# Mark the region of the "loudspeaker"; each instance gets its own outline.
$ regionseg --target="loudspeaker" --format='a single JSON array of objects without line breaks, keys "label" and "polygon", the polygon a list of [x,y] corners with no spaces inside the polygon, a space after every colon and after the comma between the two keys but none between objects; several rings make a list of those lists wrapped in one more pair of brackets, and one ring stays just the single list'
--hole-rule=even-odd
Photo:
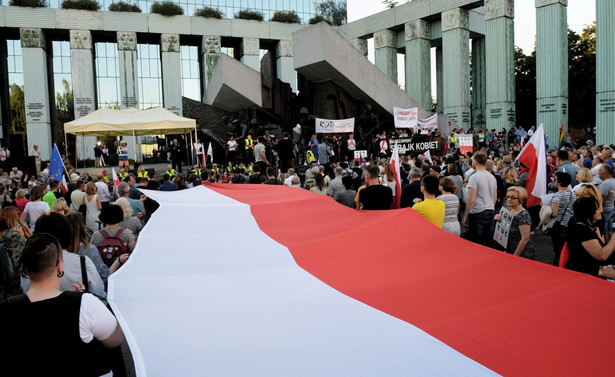
[{"label": "loudspeaker", "polygon": [[30,175],[36,175],[36,171],[35,156],[13,156],[11,153],[11,157],[9,160],[9,166],[7,166],[7,174],[13,168],[11,167],[16,167],[23,172],[29,172]]},{"label": "loudspeaker", "polygon": [[12,157],[19,157],[26,156],[24,144],[24,136],[21,134],[9,134],[9,143],[8,147]]}]

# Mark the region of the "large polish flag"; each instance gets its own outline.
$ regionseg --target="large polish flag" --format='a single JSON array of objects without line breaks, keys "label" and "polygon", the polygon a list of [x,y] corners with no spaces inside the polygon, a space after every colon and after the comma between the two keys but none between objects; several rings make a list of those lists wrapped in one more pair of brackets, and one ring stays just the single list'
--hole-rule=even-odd
[{"label": "large polish flag", "polygon": [[615,285],[590,276],[509,255],[471,243],[438,228],[409,208],[384,211],[356,211],[309,191],[282,186],[209,184],[177,192],[144,191],[161,204],[140,234],[138,245],[127,263],[109,278],[109,301],[127,337],[138,376],[489,376],[596,376],[613,375],[612,353],[615,348]]},{"label": "large polish flag", "polygon": [[546,151],[543,124],[541,124],[519,154],[517,160],[525,165],[529,170],[525,185],[528,195],[527,206],[530,207],[541,204],[541,197],[547,193]]}]

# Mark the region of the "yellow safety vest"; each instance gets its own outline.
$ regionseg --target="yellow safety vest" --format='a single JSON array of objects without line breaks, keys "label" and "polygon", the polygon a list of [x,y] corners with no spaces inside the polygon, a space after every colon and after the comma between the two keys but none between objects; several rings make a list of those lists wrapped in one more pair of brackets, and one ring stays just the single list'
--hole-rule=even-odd
[{"label": "yellow safety vest", "polygon": [[248,172],[251,173],[253,172],[253,167],[254,166],[250,165],[248,167]]},{"label": "yellow safety vest", "polygon": [[146,171],[139,171],[138,173],[138,177],[148,177],[148,172]]},{"label": "yellow safety vest", "polygon": [[166,173],[167,174],[170,176],[172,176],[176,175],[176,173],[174,169],[170,170],[172,171],[167,170]]},{"label": "yellow safety vest", "polygon": [[248,149],[252,149],[254,144],[254,140],[252,139],[245,139],[245,147],[246,151]]},{"label": "yellow safety vest", "polygon": [[127,175],[127,173],[119,173],[118,175],[121,181],[122,179],[122,182]]},{"label": "yellow safety vest", "polygon": [[450,139],[451,144],[452,143],[456,143],[457,139],[457,138],[452,136]]},{"label": "yellow safety vest", "polygon": [[194,174],[195,174],[200,176],[202,171],[202,169],[198,168],[196,168],[192,170]]},{"label": "yellow safety vest", "polygon": [[309,149],[306,153],[306,157],[308,164],[312,162],[316,161],[316,159],[314,153],[310,150]]}]

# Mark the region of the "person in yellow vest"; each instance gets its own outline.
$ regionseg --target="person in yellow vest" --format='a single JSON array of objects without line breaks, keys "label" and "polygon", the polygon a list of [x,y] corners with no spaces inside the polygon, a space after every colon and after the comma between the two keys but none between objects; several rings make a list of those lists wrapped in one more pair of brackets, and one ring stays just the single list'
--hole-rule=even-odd
[{"label": "person in yellow vest", "polygon": [[212,174],[211,173],[212,178],[218,179],[218,176],[220,179],[222,175],[217,163],[214,163],[211,170]]},{"label": "person in yellow vest", "polygon": [[201,176],[202,170],[199,166],[198,163],[196,166],[195,164],[191,172],[199,177]]},{"label": "person in yellow vest", "polygon": [[234,170],[233,163],[230,161],[229,161],[227,166],[226,171],[228,174],[232,173]]},{"label": "person in yellow vest", "polygon": [[252,139],[252,135],[248,135],[246,139],[244,140],[245,144],[245,160],[249,162],[254,161],[254,151],[253,153],[254,147],[254,140]]},{"label": "person in yellow vest", "polygon": [[308,164],[309,164],[316,161],[316,158],[312,150],[307,150],[306,155],[306,160]]},{"label": "person in yellow vest", "polygon": [[144,177],[146,178],[148,177],[148,173],[145,169],[144,166],[141,165],[139,168],[137,175],[140,179],[140,177]]},{"label": "person in yellow vest", "polygon": [[253,173],[254,162],[250,162],[246,170],[247,170],[248,174],[249,175]]},{"label": "person in yellow vest", "polygon": [[107,175],[107,171],[106,170],[102,170],[104,171],[101,171],[101,175],[103,175],[103,178],[105,183],[109,183],[110,181],[110,180]]},{"label": "person in yellow vest", "polygon": [[177,175],[176,170],[172,168],[172,165],[168,165],[165,173],[172,177]]},{"label": "person in yellow vest", "polygon": [[124,168],[121,168],[118,174],[118,176],[120,180],[121,181],[125,181],[123,180],[127,177],[127,173],[126,173]]}]

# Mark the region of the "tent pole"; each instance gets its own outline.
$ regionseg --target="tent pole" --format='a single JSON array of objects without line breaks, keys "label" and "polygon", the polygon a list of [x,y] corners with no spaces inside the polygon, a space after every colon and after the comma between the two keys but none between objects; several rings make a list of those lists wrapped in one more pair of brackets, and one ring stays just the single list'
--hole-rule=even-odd
[{"label": "tent pole", "polygon": [[188,143],[189,143],[188,137],[186,133],[184,133],[184,135],[186,146],[187,159],[186,162],[189,163],[190,161],[189,151],[189,147]]},{"label": "tent pole", "polygon": [[134,129],[133,131],[133,138],[135,151],[134,152],[134,157],[135,157],[134,161],[137,162],[137,155],[138,143],[136,137]]},{"label": "tent pole", "polygon": [[84,136],[82,136],[82,149],[84,152],[84,157],[83,162],[84,166],[83,164],[84,169],[86,168],[85,153]]},{"label": "tent pole", "polygon": [[191,149],[190,147],[191,152],[189,158],[190,156],[191,165],[194,165],[194,160],[193,162],[194,154],[194,144],[192,136],[192,132],[189,132],[190,136],[190,141]]}]

